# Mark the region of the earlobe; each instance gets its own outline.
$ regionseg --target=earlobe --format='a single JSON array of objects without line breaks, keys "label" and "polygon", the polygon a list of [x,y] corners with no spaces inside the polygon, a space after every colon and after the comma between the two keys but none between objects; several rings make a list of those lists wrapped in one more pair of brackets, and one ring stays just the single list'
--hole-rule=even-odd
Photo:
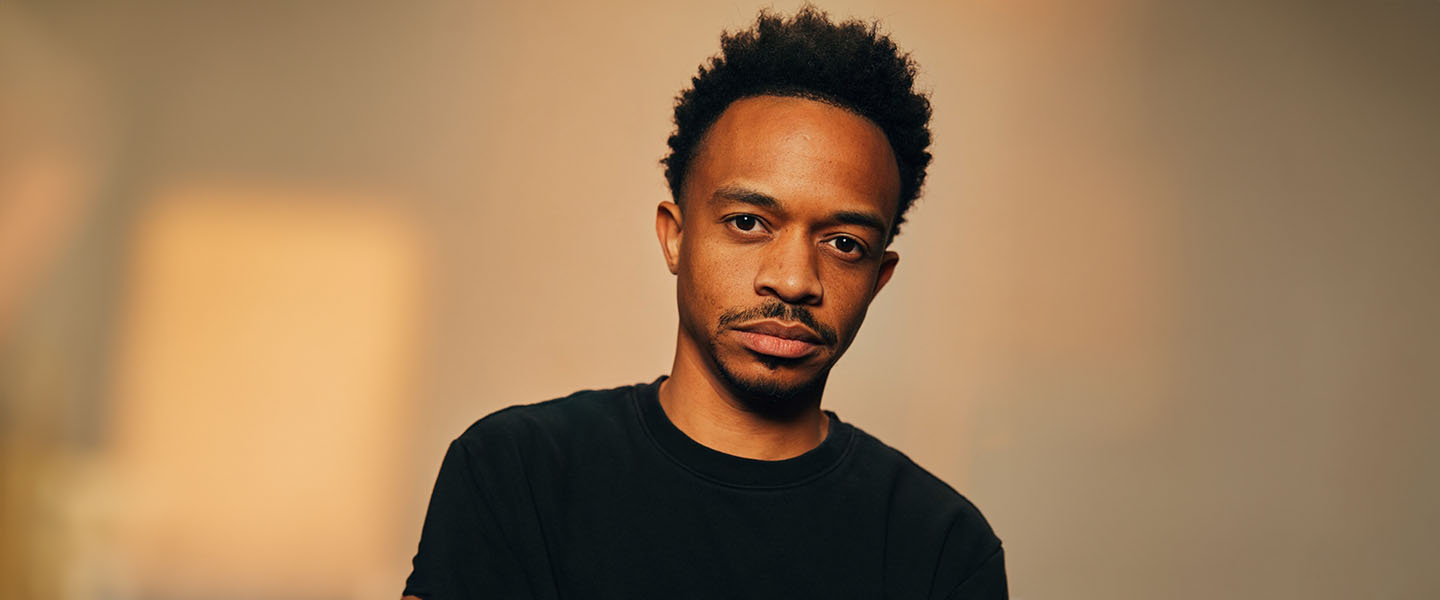
[{"label": "earlobe", "polygon": [[881,289],[886,285],[892,276],[899,260],[898,252],[890,251],[886,251],[882,259],[873,294],[878,294]]},{"label": "earlobe", "polygon": [[669,270],[673,274],[678,274],[678,263],[683,235],[683,214],[679,206],[675,202],[666,201],[660,203],[657,208],[656,219],[656,229],[657,237]]}]

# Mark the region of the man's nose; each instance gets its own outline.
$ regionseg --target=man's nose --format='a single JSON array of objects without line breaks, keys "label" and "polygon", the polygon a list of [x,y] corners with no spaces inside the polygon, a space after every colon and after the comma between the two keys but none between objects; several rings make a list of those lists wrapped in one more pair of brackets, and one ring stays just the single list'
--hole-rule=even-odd
[{"label": "man's nose", "polygon": [[763,258],[755,280],[756,294],[773,296],[787,303],[794,304],[818,305],[823,297],[823,287],[818,273],[817,256],[818,249],[803,235],[779,236],[769,243],[763,252]]}]

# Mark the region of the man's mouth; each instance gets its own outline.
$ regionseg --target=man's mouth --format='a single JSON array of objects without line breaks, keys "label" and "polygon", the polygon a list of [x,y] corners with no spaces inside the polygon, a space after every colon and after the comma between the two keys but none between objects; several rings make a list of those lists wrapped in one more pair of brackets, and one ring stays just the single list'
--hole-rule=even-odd
[{"label": "man's mouth", "polygon": [[820,336],[803,325],[769,320],[742,325],[734,328],[742,344],[753,352],[774,357],[790,359],[802,358],[815,352],[823,343]]}]

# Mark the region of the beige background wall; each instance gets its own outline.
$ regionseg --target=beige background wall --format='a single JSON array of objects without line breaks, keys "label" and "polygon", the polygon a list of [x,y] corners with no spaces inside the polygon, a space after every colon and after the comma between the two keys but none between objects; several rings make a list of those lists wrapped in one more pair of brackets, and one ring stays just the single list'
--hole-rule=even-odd
[{"label": "beige background wall", "polygon": [[[505,405],[651,379],[668,369],[674,326],[673,286],[653,242],[652,207],[666,196],[660,169],[672,98],[716,46],[719,30],[745,26],[758,3],[532,2],[107,3],[21,0],[0,4],[0,532],[0,598],[393,598],[398,594],[443,446],[475,418]],[[1440,4],[1433,2],[824,2],[833,14],[877,18],[918,60],[935,105],[935,160],[925,194],[896,245],[904,260],[826,394],[828,407],[900,448],[978,503],[1006,542],[1014,598],[1434,598],[1440,591],[1440,285]]]}]

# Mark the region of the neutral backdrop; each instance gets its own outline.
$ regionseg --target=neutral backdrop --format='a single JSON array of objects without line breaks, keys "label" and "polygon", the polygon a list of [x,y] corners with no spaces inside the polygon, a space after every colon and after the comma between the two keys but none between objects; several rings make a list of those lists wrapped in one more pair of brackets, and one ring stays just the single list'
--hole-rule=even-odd
[{"label": "neutral backdrop", "polygon": [[[745,2],[101,2],[16,0],[0,4],[0,532],[0,598],[380,599],[398,597],[438,463],[448,441],[489,411],[590,389],[652,380],[669,369],[675,329],[674,289],[653,236],[654,205],[668,198],[660,168],[673,100],[727,29],[746,27],[761,5]],[[1013,596],[1021,600],[1145,598],[1432,598],[1440,596],[1440,149],[1440,3],[1429,0],[1366,2],[1037,1],[824,2],[833,15],[876,18],[921,65],[920,85],[933,94],[935,158],[924,194],[895,246],[903,260],[827,389],[826,407],[905,452],[977,503],[1005,542]]]}]

